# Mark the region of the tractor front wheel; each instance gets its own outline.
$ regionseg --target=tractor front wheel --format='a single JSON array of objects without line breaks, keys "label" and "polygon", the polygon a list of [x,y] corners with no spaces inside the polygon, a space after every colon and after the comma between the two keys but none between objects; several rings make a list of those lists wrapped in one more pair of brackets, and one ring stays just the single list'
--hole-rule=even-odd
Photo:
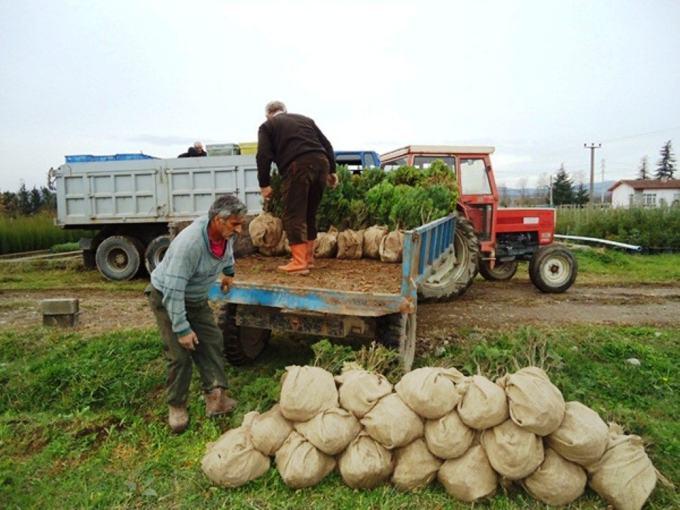
[{"label": "tractor front wheel", "polygon": [[532,283],[541,291],[547,293],[561,293],[569,289],[576,279],[578,267],[576,259],[570,251],[563,247],[558,245],[550,245],[541,248],[534,254],[529,263],[529,273]]},{"label": "tractor front wheel", "polygon": [[486,260],[481,260],[479,266],[479,272],[483,277],[485,279],[489,281],[506,281],[511,279],[516,273],[518,266],[518,262],[515,260],[504,262],[496,262],[493,269],[490,266],[490,261]]}]

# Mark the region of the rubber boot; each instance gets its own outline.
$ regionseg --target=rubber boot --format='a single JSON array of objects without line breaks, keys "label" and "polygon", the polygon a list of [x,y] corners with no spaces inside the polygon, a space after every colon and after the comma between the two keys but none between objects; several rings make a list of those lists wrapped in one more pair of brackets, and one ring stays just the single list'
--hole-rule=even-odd
[{"label": "rubber boot", "polygon": [[189,421],[189,417],[186,406],[175,406],[169,405],[168,423],[173,433],[179,434],[186,430],[188,426]]},{"label": "rubber boot", "polygon": [[311,269],[315,267],[314,262],[314,247],[315,241],[313,240],[309,240],[306,242],[307,258],[307,266]]},{"label": "rubber boot", "polygon": [[220,387],[216,387],[209,392],[205,394],[206,410],[206,416],[211,417],[221,415],[228,413],[236,406],[237,402],[229,397],[224,389]]},{"label": "rubber boot", "polygon": [[290,246],[292,254],[292,260],[287,264],[283,266],[279,266],[277,270],[292,274],[305,275],[309,274],[307,259],[307,242],[293,245]]}]

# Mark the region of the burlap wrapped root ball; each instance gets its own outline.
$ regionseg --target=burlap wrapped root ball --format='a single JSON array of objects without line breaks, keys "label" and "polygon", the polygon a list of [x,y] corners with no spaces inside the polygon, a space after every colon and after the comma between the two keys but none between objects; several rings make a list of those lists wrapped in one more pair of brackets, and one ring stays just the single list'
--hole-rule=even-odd
[{"label": "burlap wrapped root ball", "polygon": [[552,449],[546,447],[544,460],[537,470],[523,481],[523,486],[534,498],[548,505],[557,506],[567,505],[581,496],[584,492],[587,481],[587,475],[584,469],[578,465],[563,458]]},{"label": "burlap wrapped root ball", "polygon": [[332,374],[322,368],[309,366],[295,366],[287,367],[283,379],[279,403],[281,412],[284,417],[292,421],[301,422],[308,421],[324,410],[338,407],[338,394]]},{"label": "burlap wrapped root ball", "polygon": [[363,252],[363,239],[364,231],[362,230],[356,231],[351,229],[347,229],[339,233],[337,237],[337,258],[342,259],[361,259]]},{"label": "burlap wrapped root ball", "polygon": [[394,451],[394,471],[391,479],[396,488],[403,490],[414,490],[422,488],[428,485],[435,477],[442,463],[442,461],[433,455],[429,450],[424,440],[420,437],[408,445]]},{"label": "burlap wrapped root ball", "polygon": [[276,453],[275,458],[276,466],[285,484],[289,487],[296,489],[310,487],[317,484],[335,468],[336,462],[334,458],[323,453],[315,447],[300,434],[293,431]]},{"label": "burlap wrapped root ball", "polygon": [[317,233],[317,237],[314,243],[314,256],[320,258],[334,258],[337,253],[337,246],[338,230],[332,227],[326,232]]},{"label": "burlap wrapped root ball", "polygon": [[457,386],[461,396],[457,409],[462,422],[473,429],[480,430],[491,428],[504,422],[509,416],[507,399],[504,389],[487,378],[480,375],[464,378]]},{"label": "burlap wrapped root ball", "polygon": [[611,424],[609,430],[609,437],[607,447],[601,458],[593,464],[587,467],[590,478],[590,487],[618,510],[640,510],[652,492],[657,482],[657,473],[651,461],[647,455],[641,437],[634,435],[625,435],[622,428],[616,424]]},{"label": "burlap wrapped root ball", "polygon": [[383,262],[387,262],[394,263],[401,262],[403,253],[404,235],[402,231],[397,230],[390,232],[382,238],[380,245],[379,252],[380,260]]},{"label": "burlap wrapped root ball", "polygon": [[249,234],[253,245],[258,248],[273,249],[279,244],[283,234],[283,228],[281,219],[275,217],[268,213],[263,213],[252,219],[249,225]]},{"label": "burlap wrapped root ball", "polygon": [[207,450],[201,462],[201,468],[208,478],[215,484],[229,488],[238,487],[265,474],[270,466],[270,458],[256,449],[251,440],[247,425],[227,431],[216,442],[208,444]]},{"label": "burlap wrapped root ball", "polygon": [[335,377],[336,382],[340,384],[338,392],[341,407],[349,411],[358,418],[361,418],[372,409],[381,398],[391,393],[393,388],[391,383],[382,375],[371,372],[361,369],[352,369],[343,372],[341,375]]},{"label": "burlap wrapped root ball", "polygon": [[309,421],[295,424],[295,430],[303,436],[322,452],[328,455],[336,455],[342,452],[359,433],[361,430],[361,426],[354,415],[342,408],[333,408],[322,411]]},{"label": "burlap wrapped root ball", "polygon": [[455,410],[436,420],[427,420],[424,428],[425,440],[430,451],[435,455],[443,459],[450,459],[462,456],[469,448],[472,444],[475,437],[474,431],[463,423]]},{"label": "burlap wrapped root ball", "polygon": [[278,256],[282,256],[291,254],[291,251],[287,236],[284,231],[277,244],[273,247],[267,247],[263,246],[258,248],[259,253],[263,255],[273,257]]},{"label": "burlap wrapped root ball", "polygon": [[262,414],[258,414],[254,417],[250,426],[250,434],[254,447],[264,454],[269,456],[273,456],[293,430],[293,425],[280,413],[280,406],[277,404],[268,411]]},{"label": "burlap wrapped root ball", "polygon": [[608,427],[596,412],[579,402],[571,401],[566,404],[564,419],[560,427],[546,438],[548,445],[563,457],[582,466],[586,466],[599,460],[605,451],[608,441]]},{"label": "burlap wrapped root ball", "polygon": [[559,389],[551,383],[549,378],[543,370],[537,367],[525,367],[513,374],[509,374],[497,381],[505,390],[508,398],[510,417],[518,426],[541,436],[549,435],[559,427],[564,417],[565,407],[565,401]]},{"label": "burlap wrapped root ball", "polygon": [[482,432],[480,440],[490,462],[496,472],[511,480],[519,480],[530,475],[540,466],[544,459],[544,452],[542,438],[531,432],[518,426],[510,419],[500,425]]},{"label": "burlap wrapped root ball", "polygon": [[382,240],[388,233],[388,228],[384,226],[376,226],[378,225],[367,228],[364,232],[363,241],[363,257],[367,258],[376,259],[380,259],[380,247]]},{"label": "burlap wrapped root ball", "polygon": [[470,503],[493,495],[498,485],[498,478],[491,465],[483,448],[479,445],[474,445],[461,457],[445,461],[438,472],[438,479],[449,495],[462,501]]},{"label": "burlap wrapped root ball", "polygon": [[397,394],[392,393],[382,398],[360,421],[369,435],[388,449],[398,448],[406,445],[418,438],[423,436],[424,427],[421,418],[403,402]]},{"label": "burlap wrapped root ball", "polygon": [[364,432],[361,432],[350,444],[340,456],[338,462],[339,471],[344,482],[350,487],[356,489],[370,489],[382,483],[388,479],[393,469],[392,453],[387,449]]},{"label": "burlap wrapped root ball", "polygon": [[456,387],[456,383],[464,379],[464,375],[454,368],[424,367],[406,373],[395,386],[395,391],[408,406],[419,415],[428,419],[437,419],[448,413],[455,408],[460,399],[459,391]]}]

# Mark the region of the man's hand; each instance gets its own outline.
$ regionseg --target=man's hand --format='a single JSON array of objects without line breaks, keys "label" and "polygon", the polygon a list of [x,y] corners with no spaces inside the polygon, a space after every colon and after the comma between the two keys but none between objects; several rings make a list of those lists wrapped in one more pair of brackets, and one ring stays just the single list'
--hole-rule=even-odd
[{"label": "man's hand", "polygon": [[273,192],[271,186],[269,186],[261,188],[261,194],[264,200],[269,200],[272,196]]},{"label": "man's hand", "polygon": [[221,289],[224,293],[228,292],[233,282],[233,277],[224,275],[222,275],[221,280]]},{"label": "man's hand", "polygon": [[186,349],[191,351],[195,350],[195,346],[198,345],[199,341],[197,336],[195,332],[192,331],[186,335],[179,337],[178,341],[182,347]]},{"label": "man's hand", "polygon": [[327,184],[331,189],[335,189],[337,187],[339,180],[338,182],[338,177],[336,173],[329,173],[327,179]]}]

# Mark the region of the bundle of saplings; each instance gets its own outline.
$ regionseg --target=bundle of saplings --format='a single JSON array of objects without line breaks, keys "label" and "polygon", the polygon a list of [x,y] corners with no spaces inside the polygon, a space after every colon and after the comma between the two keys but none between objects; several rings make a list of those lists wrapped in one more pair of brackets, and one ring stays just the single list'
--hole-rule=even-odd
[{"label": "bundle of saplings", "polygon": [[466,376],[454,368],[426,367],[412,370],[393,386],[383,375],[350,364],[336,377],[320,367],[290,365],[283,376],[279,403],[263,414],[253,412],[246,414],[241,427],[226,432],[214,443],[210,443],[201,464],[206,475],[217,485],[236,488],[268,472],[272,456],[283,482],[291,488],[313,487],[336,469],[347,486],[366,490],[390,482],[401,491],[419,490],[437,479],[451,497],[470,503],[492,496],[500,486],[515,483],[544,505],[568,505],[582,495],[587,484],[618,510],[640,510],[656,485],[658,475],[638,436],[626,435],[618,424],[607,425],[595,411],[578,402],[565,402],[561,393],[541,368],[527,367],[493,381],[481,375]]},{"label": "bundle of saplings", "polygon": [[[338,166],[339,185],[334,189],[327,188],[319,207],[317,222],[320,233],[315,248],[315,256],[320,257],[332,257],[352,259],[365,258],[379,259],[388,262],[400,262],[403,242],[403,230],[411,229],[445,216],[455,211],[458,194],[457,181],[454,173],[442,160],[436,160],[427,170],[404,165],[389,173],[376,168],[366,170],[356,175],[343,166]],[[251,222],[250,227],[253,243],[264,255],[284,255],[288,250],[279,221],[283,208],[280,176],[274,172],[271,183],[273,193],[271,199],[266,202],[263,214]]]}]

